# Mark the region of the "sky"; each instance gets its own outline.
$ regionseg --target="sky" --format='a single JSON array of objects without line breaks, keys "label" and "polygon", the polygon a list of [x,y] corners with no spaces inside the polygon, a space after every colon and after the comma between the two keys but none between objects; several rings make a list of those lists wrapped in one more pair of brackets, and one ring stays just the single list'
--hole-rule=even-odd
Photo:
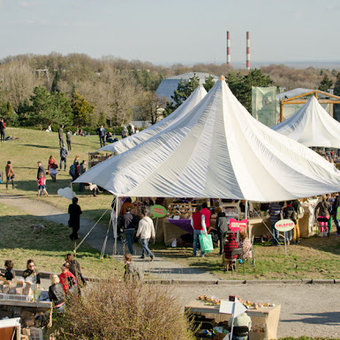
[{"label": "sky", "polygon": [[245,63],[246,31],[250,32],[251,62],[268,62],[277,63],[315,61],[316,62],[339,61],[340,51],[338,22],[340,18],[340,0],[172,0],[0,0],[0,59],[12,55],[31,53],[36,54],[46,54],[57,52],[65,55],[71,53],[83,53],[96,58],[110,56],[132,60],[141,60],[164,65],[180,63],[184,64],[205,63],[223,63],[226,59],[226,31],[230,30],[231,40],[231,62]]}]

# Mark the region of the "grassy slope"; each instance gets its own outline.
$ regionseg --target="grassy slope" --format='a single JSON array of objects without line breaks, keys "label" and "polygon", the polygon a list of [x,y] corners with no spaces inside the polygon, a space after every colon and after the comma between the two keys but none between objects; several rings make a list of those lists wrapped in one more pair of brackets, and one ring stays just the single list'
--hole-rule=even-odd
[{"label": "grassy slope", "polygon": [[[60,159],[59,154],[59,146],[58,135],[56,132],[48,133],[44,131],[39,131],[26,129],[8,128],[5,135],[15,136],[20,139],[0,144],[0,172],[4,171],[7,161],[11,159],[16,177],[16,188],[14,192],[10,188],[7,193],[12,193],[19,194],[31,199],[36,199],[37,184],[36,182],[37,162],[39,159],[46,169],[49,156],[53,155],[59,164]],[[87,216],[94,219],[99,218],[103,211],[109,207],[112,200],[112,194],[99,195],[95,198],[88,193],[78,195],[81,206]],[[98,136],[89,136],[85,137],[77,136],[72,136],[72,150],[68,158],[67,169],[72,164],[76,155],[80,155],[80,160],[88,160],[88,152],[92,152],[100,148]],[[56,183],[52,182],[50,176],[47,176],[47,189],[50,196],[44,200],[48,203],[66,211],[69,201],[57,195],[57,189],[70,185],[71,178],[67,171],[62,171],[58,174]],[[0,184],[0,192],[6,192],[5,185]],[[75,185],[73,189],[77,189],[78,185]]]},{"label": "grassy slope", "polygon": [[[59,273],[60,267],[64,262],[64,255],[73,250],[73,243],[68,239],[69,228],[61,224],[57,224],[52,222],[42,221],[36,217],[24,214],[23,212],[7,206],[0,204],[1,233],[0,244],[0,266],[3,267],[3,264],[6,259],[13,259],[16,269],[25,269],[27,259],[31,258],[35,260],[37,267],[40,271],[45,271]],[[77,257],[81,264],[85,276],[96,277],[111,277],[115,275],[120,275],[122,264],[110,258],[106,258],[98,261],[99,253],[84,242],[77,253]],[[31,225],[40,223],[44,225],[45,229],[37,234],[33,234]]]}]

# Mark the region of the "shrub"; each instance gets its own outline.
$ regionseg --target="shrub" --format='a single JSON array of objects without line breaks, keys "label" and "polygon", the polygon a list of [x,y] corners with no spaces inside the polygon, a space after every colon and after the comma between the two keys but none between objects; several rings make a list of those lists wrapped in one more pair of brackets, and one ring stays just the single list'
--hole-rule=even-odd
[{"label": "shrub", "polygon": [[117,280],[113,280],[93,284],[84,291],[81,297],[77,297],[68,301],[66,311],[63,316],[56,319],[53,328],[58,339],[80,339],[84,340],[91,339],[111,340],[118,339],[193,339],[190,331],[188,322],[185,316],[181,311],[181,307],[177,302],[175,296],[166,288],[156,285],[147,285],[121,282]]}]

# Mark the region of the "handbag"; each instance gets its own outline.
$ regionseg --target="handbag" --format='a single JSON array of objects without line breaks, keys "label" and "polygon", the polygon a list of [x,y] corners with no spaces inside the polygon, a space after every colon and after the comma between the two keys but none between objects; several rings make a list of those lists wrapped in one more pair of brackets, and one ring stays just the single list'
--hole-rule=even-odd
[{"label": "handbag", "polygon": [[212,238],[210,234],[206,235],[203,233],[202,232],[199,236],[199,240],[201,249],[202,252],[207,253],[211,252],[213,249],[213,245]]}]

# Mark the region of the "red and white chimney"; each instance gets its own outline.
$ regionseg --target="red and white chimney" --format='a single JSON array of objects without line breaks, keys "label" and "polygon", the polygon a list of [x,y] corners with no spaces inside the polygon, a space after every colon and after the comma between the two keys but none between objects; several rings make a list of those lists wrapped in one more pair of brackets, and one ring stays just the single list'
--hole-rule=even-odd
[{"label": "red and white chimney", "polygon": [[249,71],[250,69],[250,35],[248,30],[246,33],[246,67]]},{"label": "red and white chimney", "polygon": [[227,66],[229,67],[231,64],[230,46],[230,32],[228,31],[226,32],[227,36],[226,46],[227,58]]}]

